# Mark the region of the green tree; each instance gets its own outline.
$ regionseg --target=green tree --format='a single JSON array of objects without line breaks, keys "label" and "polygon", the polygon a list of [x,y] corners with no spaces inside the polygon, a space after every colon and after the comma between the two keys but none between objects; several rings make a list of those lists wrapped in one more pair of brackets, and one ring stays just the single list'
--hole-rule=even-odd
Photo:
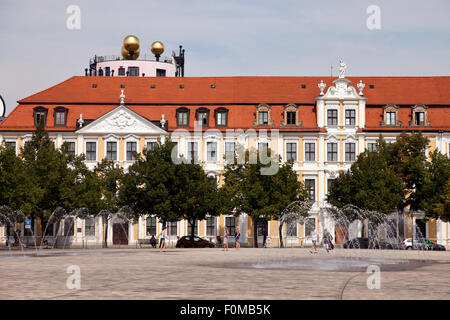
[{"label": "green tree", "polygon": [[21,151],[21,156],[24,162],[27,174],[41,195],[37,201],[27,201],[30,208],[30,217],[34,226],[34,219],[40,218],[42,233],[44,232],[47,224],[46,221],[54,210],[59,207],[65,207],[65,203],[64,190],[71,182],[71,170],[68,165],[71,160],[60,150],[55,149],[55,146],[48,136],[48,135],[41,124],[34,132],[31,140],[25,143]]},{"label": "green tree", "polygon": [[178,216],[182,217],[190,223],[190,240],[193,247],[196,221],[205,220],[207,216],[215,216],[219,214],[219,196],[216,178],[208,176],[199,164],[189,163],[181,163],[176,165],[176,170],[175,172],[177,179],[174,189],[177,190],[173,197],[172,201]]},{"label": "green tree", "polygon": [[[371,152],[367,150],[359,155],[348,171],[340,173],[339,177],[335,179],[329,188],[327,196],[327,202],[341,210],[349,222],[364,216],[370,220],[375,217],[366,214],[371,211],[388,214],[396,210],[403,200],[405,195],[404,185],[401,179],[394,170],[388,163],[388,155],[387,146],[384,140],[380,137],[376,151]],[[330,213],[334,214],[338,212],[331,208]],[[350,206],[353,210],[347,210]]]},{"label": "green tree", "polygon": [[175,144],[167,139],[162,145],[160,142],[151,150],[144,150],[144,155],[139,155],[135,163],[129,167],[128,171],[123,178],[123,184],[120,189],[120,204],[129,206],[138,215],[155,214],[162,222],[164,227],[167,222],[178,221],[181,217],[178,208],[175,204],[174,200],[179,192],[177,181],[178,177],[176,173],[176,165],[172,160],[172,151]]},{"label": "green tree", "polygon": [[388,145],[386,155],[389,165],[403,182],[403,197],[398,206],[398,210],[403,215],[405,208],[409,206],[410,211],[422,210],[425,196],[424,189],[426,185],[428,172],[427,171],[427,159],[425,153],[429,143],[429,139],[423,136],[421,132],[409,134],[404,132],[398,136],[395,143]]},{"label": "green tree", "polygon": [[421,207],[425,209],[425,212],[428,217],[436,218],[440,218],[443,220],[448,221],[449,212],[447,203],[447,210],[445,210],[446,206],[445,203],[448,198],[448,188],[447,184],[450,179],[450,158],[436,150],[430,154],[431,160],[427,164],[427,179],[424,188],[423,197]]},{"label": "green tree", "polygon": [[100,202],[98,206],[98,213],[102,218],[105,230],[104,241],[104,247],[107,247],[108,231],[109,220],[115,215],[123,214],[126,218],[133,217],[134,212],[126,209],[122,209],[122,203],[119,196],[121,187],[123,186],[124,174],[123,169],[113,162],[106,159],[103,159],[94,169],[94,173],[97,178],[100,185]]},{"label": "green tree", "polygon": [[253,149],[242,153],[243,146],[236,146],[237,153],[234,163],[227,164],[225,168],[224,179],[225,182],[220,193],[221,205],[225,212],[238,215],[244,212],[253,220],[254,247],[258,247],[257,226],[257,220],[262,219],[266,222],[272,219],[279,219],[282,211],[292,202],[303,197],[305,192],[290,164],[285,164],[280,168],[279,160],[279,155],[274,155],[270,149],[259,152]]}]

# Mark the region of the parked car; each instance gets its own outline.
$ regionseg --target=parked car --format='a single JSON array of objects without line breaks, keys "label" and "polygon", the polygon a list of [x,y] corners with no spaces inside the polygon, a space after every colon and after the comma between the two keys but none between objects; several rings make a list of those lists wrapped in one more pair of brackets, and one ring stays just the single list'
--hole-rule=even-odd
[{"label": "parked car", "polygon": [[407,250],[413,250],[411,249],[420,250],[431,250],[432,248],[426,241],[426,239],[421,239],[419,238],[414,240],[414,246],[413,243],[412,238],[407,238],[402,242],[401,243],[401,248]]},{"label": "parked car", "polygon": [[[212,242],[201,238],[196,236],[194,236],[194,240],[193,245],[194,248],[208,248],[206,247],[212,248],[216,245]],[[192,247],[191,240],[190,236],[182,236],[177,242],[176,247],[179,248],[190,248]]]},{"label": "parked car", "polygon": [[428,246],[430,250],[437,251],[446,251],[446,250],[445,246],[435,243],[427,239],[425,239],[425,241]]},{"label": "parked car", "polygon": [[347,241],[343,244],[343,248],[348,248],[369,249],[393,249],[399,246],[397,245],[386,242],[370,241],[369,238],[355,238]]}]

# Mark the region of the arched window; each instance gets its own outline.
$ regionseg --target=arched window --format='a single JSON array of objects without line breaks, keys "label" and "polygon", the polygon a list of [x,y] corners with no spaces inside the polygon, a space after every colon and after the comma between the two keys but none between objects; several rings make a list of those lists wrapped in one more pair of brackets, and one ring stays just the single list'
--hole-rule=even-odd
[{"label": "arched window", "polygon": [[293,104],[289,104],[285,106],[284,111],[284,115],[283,119],[281,123],[282,126],[302,126],[302,121],[300,121],[299,116],[299,109],[297,105]]},{"label": "arched window", "polygon": [[271,113],[270,115],[271,107],[267,104],[261,104],[256,107],[256,118],[253,122],[254,127],[255,126],[272,126],[273,124],[273,120],[271,120]]},{"label": "arched window", "polygon": [[412,107],[412,113],[411,117],[412,121],[408,123],[411,126],[430,126],[430,122],[427,119],[427,106],[426,106],[422,104],[418,104]]}]

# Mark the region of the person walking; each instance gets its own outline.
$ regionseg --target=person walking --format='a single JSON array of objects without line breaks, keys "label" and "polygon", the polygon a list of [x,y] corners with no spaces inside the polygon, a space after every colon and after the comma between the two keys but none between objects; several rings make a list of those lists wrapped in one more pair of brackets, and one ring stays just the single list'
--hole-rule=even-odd
[{"label": "person walking", "polygon": [[167,226],[164,226],[162,229],[162,230],[158,236],[159,238],[160,236],[160,252],[164,252],[163,251],[165,248],[165,240],[167,237]]},{"label": "person walking", "polygon": [[224,230],[223,245],[225,251],[228,251],[228,240],[229,232],[227,227],[225,226]]},{"label": "person walking", "polygon": [[311,238],[312,242],[313,248],[314,251],[310,251],[310,253],[317,253],[317,243],[318,235],[316,229],[315,231],[315,226],[312,226],[312,229],[308,238]]},{"label": "person walking", "polygon": [[322,241],[325,249],[326,249],[327,253],[329,253],[329,251],[331,248],[331,243],[332,239],[333,239],[331,235],[328,231],[329,230],[325,229],[324,230]]},{"label": "person walking", "polygon": [[240,248],[240,233],[238,225],[236,228],[235,235],[236,250],[239,250]]}]

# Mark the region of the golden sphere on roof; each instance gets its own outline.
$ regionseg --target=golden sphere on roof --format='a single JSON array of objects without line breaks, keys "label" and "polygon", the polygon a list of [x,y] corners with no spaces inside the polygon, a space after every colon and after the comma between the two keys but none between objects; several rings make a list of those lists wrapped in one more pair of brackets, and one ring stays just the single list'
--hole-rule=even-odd
[{"label": "golden sphere on roof", "polygon": [[123,58],[127,60],[135,60],[139,57],[140,53],[140,49],[135,50],[131,56],[130,53],[126,48],[122,47],[121,52]]},{"label": "golden sphere on roof", "polygon": [[151,48],[151,52],[155,55],[161,55],[164,51],[164,47],[163,43],[159,41],[156,41],[152,43]]},{"label": "golden sphere on roof", "polygon": [[128,51],[133,51],[133,52],[139,49],[140,45],[140,41],[139,40],[136,36],[132,35],[128,35],[123,41],[123,47]]}]

